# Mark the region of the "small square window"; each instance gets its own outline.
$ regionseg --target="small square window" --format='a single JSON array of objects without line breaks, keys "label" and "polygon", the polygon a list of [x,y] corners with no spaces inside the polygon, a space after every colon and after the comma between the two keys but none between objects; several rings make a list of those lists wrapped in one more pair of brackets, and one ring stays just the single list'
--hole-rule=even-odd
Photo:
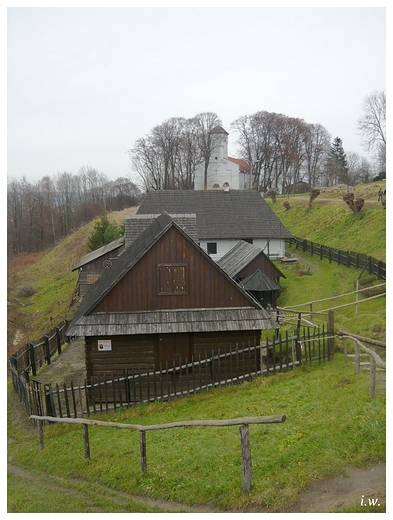
[{"label": "small square window", "polygon": [[210,254],[217,254],[217,243],[215,242],[208,242],[207,245],[207,252]]},{"label": "small square window", "polygon": [[186,281],[186,264],[166,264],[164,265],[158,265],[158,294],[162,295],[166,295],[187,294]]}]

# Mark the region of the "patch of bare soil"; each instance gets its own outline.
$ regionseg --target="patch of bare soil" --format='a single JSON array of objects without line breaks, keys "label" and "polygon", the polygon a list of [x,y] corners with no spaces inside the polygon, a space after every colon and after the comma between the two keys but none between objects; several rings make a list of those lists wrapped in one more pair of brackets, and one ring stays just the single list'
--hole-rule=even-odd
[{"label": "patch of bare soil", "polygon": [[64,383],[68,384],[72,381],[75,385],[79,382],[83,382],[86,376],[85,356],[84,337],[80,338],[77,338],[62,347],[62,353],[58,356],[51,360],[51,364],[43,367],[34,379],[45,384],[54,383],[61,385]]},{"label": "patch of bare soil", "polygon": [[386,504],[386,463],[376,463],[365,469],[352,468],[348,467],[345,475],[330,477],[312,484],[302,495],[300,499],[289,512],[319,513],[330,512],[340,508],[353,506],[359,504],[364,507],[364,510],[372,505],[381,505]]}]

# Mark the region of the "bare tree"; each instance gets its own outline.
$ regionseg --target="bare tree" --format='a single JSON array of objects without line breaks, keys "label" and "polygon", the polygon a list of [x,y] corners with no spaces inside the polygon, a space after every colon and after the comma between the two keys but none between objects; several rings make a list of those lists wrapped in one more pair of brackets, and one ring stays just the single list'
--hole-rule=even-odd
[{"label": "bare tree", "polygon": [[204,189],[207,189],[207,181],[208,169],[213,150],[219,142],[219,134],[212,132],[216,127],[222,124],[220,120],[216,114],[211,112],[204,113],[201,113],[195,116],[195,120],[197,131],[197,138],[199,154],[199,158],[198,162],[202,162],[204,166]]},{"label": "bare tree", "polygon": [[363,109],[363,114],[358,121],[358,128],[361,133],[366,151],[369,151],[382,142],[386,147],[386,96],[384,91],[375,91],[364,99],[362,107]]}]

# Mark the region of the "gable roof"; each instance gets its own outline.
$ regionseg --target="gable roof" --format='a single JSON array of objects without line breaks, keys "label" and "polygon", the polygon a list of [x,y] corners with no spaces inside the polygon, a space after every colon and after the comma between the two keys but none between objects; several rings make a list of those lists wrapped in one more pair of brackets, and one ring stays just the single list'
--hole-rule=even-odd
[{"label": "gable roof", "polygon": [[223,269],[232,277],[236,276],[241,271],[251,262],[260,255],[263,255],[265,262],[269,262],[279,274],[279,276],[285,277],[285,275],[275,266],[264,252],[259,247],[244,241],[239,241],[235,246],[222,257],[217,262],[220,266]]},{"label": "gable roof", "polygon": [[[209,311],[215,311],[215,319],[210,321],[219,322],[228,319],[229,311],[236,314],[232,319],[232,328],[219,330],[235,330],[272,329],[276,328],[274,323],[258,302],[227,275],[185,232],[167,213],[163,213],[154,220],[119,257],[115,264],[109,269],[104,271],[101,277],[92,285],[70,323],[66,332],[68,336],[92,335],[113,334],[146,334],[148,328],[144,326],[145,321],[155,325],[149,329],[164,332],[172,332],[174,321],[162,322],[164,315],[169,319],[178,320],[183,317],[183,327],[188,328],[190,332],[195,330],[196,324],[200,318],[203,330],[217,330],[213,328],[206,329],[207,325],[205,314]],[[160,310],[154,311],[94,314],[90,314],[93,309],[126,274],[153,246],[172,225],[182,234],[225,276],[246,297],[251,306],[237,309],[187,309],[175,311],[166,311]],[[189,320],[193,313],[199,319]],[[245,329],[248,325],[251,329]]]},{"label": "gable roof", "polygon": [[239,283],[240,286],[249,291],[269,291],[280,290],[281,288],[279,284],[260,269],[257,269],[256,271],[247,277]]},{"label": "gable roof", "polygon": [[227,192],[216,190],[154,190],[147,193],[136,214],[152,214],[166,212],[173,214],[195,213],[196,215],[199,239],[228,239],[259,238],[270,239],[275,238],[282,239],[293,237],[256,190],[231,190]]},{"label": "gable roof", "polygon": [[118,239],[95,250],[86,254],[82,258],[78,263],[72,270],[73,271],[102,256],[110,252],[120,248],[124,246],[124,242],[125,240],[124,235]]}]

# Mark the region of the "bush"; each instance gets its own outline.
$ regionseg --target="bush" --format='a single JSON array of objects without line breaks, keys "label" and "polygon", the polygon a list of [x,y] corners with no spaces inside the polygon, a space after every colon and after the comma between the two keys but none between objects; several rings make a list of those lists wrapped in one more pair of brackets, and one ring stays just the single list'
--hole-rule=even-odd
[{"label": "bush", "polygon": [[23,285],[18,288],[18,292],[17,297],[30,297],[34,295],[37,291],[33,286],[29,285]]}]

